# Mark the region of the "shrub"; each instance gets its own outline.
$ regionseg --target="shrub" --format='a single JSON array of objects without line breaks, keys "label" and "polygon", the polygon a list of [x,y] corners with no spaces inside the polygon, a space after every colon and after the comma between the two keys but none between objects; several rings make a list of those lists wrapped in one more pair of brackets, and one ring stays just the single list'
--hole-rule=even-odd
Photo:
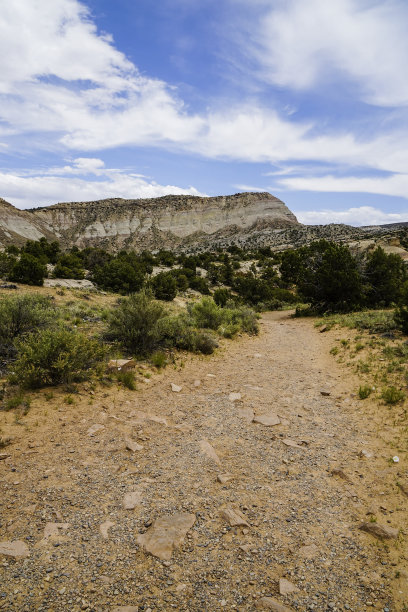
[{"label": "shrub", "polygon": [[405,393],[393,386],[384,388],[382,392],[381,397],[385,402],[386,404],[393,405],[403,401],[405,398]]},{"label": "shrub", "polygon": [[395,323],[400,330],[406,335],[408,335],[408,307],[406,306],[401,306],[395,310],[394,319]]},{"label": "shrub", "polygon": [[172,301],[176,297],[177,293],[177,282],[172,272],[161,272],[154,277],[151,282],[154,294],[156,298],[161,300],[168,301]]},{"label": "shrub", "polygon": [[116,375],[117,380],[130,390],[136,390],[136,381],[134,372],[130,371],[119,371]]},{"label": "shrub", "polygon": [[61,255],[54,269],[53,274],[54,278],[60,278],[77,279],[79,280],[84,278],[85,272],[83,266],[83,262],[81,258],[74,254],[70,253]]},{"label": "shrub", "polygon": [[208,282],[205,278],[198,276],[192,276],[189,280],[189,287],[194,290],[199,292],[204,295],[208,295],[210,294],[210,290]]},{"label": "shrub", "polygon": [[225,314],[222,308],[217,305],[211,297],[204,297],[198,302],[192,305],[190,305],[188,310],[197,327],[202,328],[206,328],[215,330],[219,328],[225,318]]},{"label": "shrub", "polygon": [[214,302],[219,306],[224,307],[226,304],[232,297],[231,291],[225,288],[218,288],[214,291],[213,296]]},{"label": "shrub", "polygon": [[366,385],[364,386],[360,386],[359,389],[358,394],[360,399],[362,400],[368,398],[372,391],[372,387]]},{"label": "shrub", "polygon": [[94,270],[93,277],[93,281],[100,287],[104,289],[113,291],[124,295],[141,290],[143,285],[145,276],[144,269],[140,266],[135,266],[124,259],[118,258],[107,262],[102,267],[98,267]]},{"label": "shrub", "polygon": [[151,293],[142,290],[141,292],[133,294],[127,298],[120,300],[117,307],[111,314],[109,318],[109,334],[111,338],[118,341],[125,347],[136,354],[143,355],[147,355],[159,347],[161,338],[158,323],[165,315],[165,311],[162,305],[152,299]]},{"label": "shrub", "polygon": [[16,343],[18,355],[13,367],[13,372],[9,378],[12,383],[20,385],[24,388],[37,388],[88,379],[105,355],[105,349],[100,343],[87,337],[83,334],[62,329],[44,329],[30,335],[24,340],[20,340]]},{"label": "shrub", "polygon": [[165,353],[161,351],[156,351],[151,355],[150,360],[153,366],[154,366],[159,369],[164,368],[167,363],[167,357]]},{"label": "shrub", "polygon": [[406,277],[405,264],[399,255],[395,254],[386,254],[382,247],[378,247],[368,255],[364,270],[364,276],[367,283],[367,301],[369,305],[376,307],[383,306],[387,306],[399,299],[402,286]]},{"label": "shrub", "polygon": [[9,274],[9,280],[30,285],[42,286],[44,280],[47,276],[47,271],[46,267],[39,259],[28,253],[22,253],[20,258],[13,266]]},{"label": "shrub", "polygon": [[54,308],[50,299],[42,296],[25,295],[4,298],[0,302],[0,355],[7,358],[12,356],[14,352],[14,343],[17,338],[25,335],[35,330],[46,327],[56,316]]}]

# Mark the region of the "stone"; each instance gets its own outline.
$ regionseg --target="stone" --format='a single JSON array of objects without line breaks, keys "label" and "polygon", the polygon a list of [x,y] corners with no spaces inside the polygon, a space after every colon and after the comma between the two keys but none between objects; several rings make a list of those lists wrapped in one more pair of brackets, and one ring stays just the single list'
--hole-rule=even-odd
[{"label": "stone", "polygon": [[129,438],[126,438],[125,441],[126,449],[131,451],[134,452],[140,451],[143,450],[143,446],[141,445]]},{"label": "stone", "polygon": [[404,495],[408,497],[408,482],[404,482],[398,481],[397,484],[400,489]]},{"label": "stone", "polygon": [[0,461],[5,460],[10,457],[10,455],[6,453],[0,453]]},{"label": "stone", "polygon": [[237,510],[231,507],[226,507],[221,510],[220,514],[222,518],[226,520],[231,527],[237,526],[250,527],[244,516]]},{"label": "stone", "polygon": [[352,481],[348,475],[340,468],[334,468],[330,471],[333,476],[337,476],[342,479],[350,483],[352,482]]},{"label": "stone", "polygon": [[133,359],[113,359],[108,362],[108,370],[113,371],[125,371],[125,372],[135,368],[137,364],[135,360]]},{"label": "stone", "polygon": [[331,392],[327,390],[323,389],[324,390],[320,390],[320,394],[323,396],[327,397],[331,395]]},{"label": "stone", "polygon": [[240,401],[242,396],[241,397],[241,393],[237,392],[233,392],[229,394],[229,399],[231,402]]},{"label": "stone", "polygon": [[370,459],[374,457],[374,454],[371,452],[364,449],[360,451],[359,456],[362,458]]},{"label": "stone", "polygon": [[299,548],[298,553],[300,557],[307,559],[311,559],[315,558],[318,554],[319,550],[317,546],[313,544],[309,545],[306,545]]},{"label": "stone", "polygon": [[104,430],[105,428],[105,426],[101,424],[94,424],[88,429],[87,434],[92,437],[93,436],[98,432]]},{"label": "stone", "polygon": [[104,539],[108,539],[109,537],[109,532],[108,534],[109,529],[115,525],[115,523],[111,521],[107,520],[109,521],[106,521],[100,525],[100,532],[101,534]]},{"label": "stone", "polygon": [[282,577],[279,581],[279,593],[282,595],[287,595],[295,592],[299,592],[299,589],[292,583],[286,579]]},{"label": "stone", "polygon": [[328,326],[327,325],[323,325],[319,328],[319,332],[322,333],[326,332],[328,330]]},{"label": "stone", "polygon": [[124,497],[123,501],[123,505],[124,509],[128,510],[132,510],[141,503],[143,494],[143,491],[140,489],[130,492],[128,492]]},{"label": "stone", "polygon": [[28,546],[21,540],[16,540],[14,541],[6,541],[0,542],[0,555],[17,558],[21,557],[22,558],[27,558],[30,554]]},{"label": "stone", "polygon": [[254,423],[263,424],[261,425],[268,426],[273,426],[278,425],[282,422],[281,421],[277,414],[271,413],[267,413],[269,414],[264,414],[255,416],[253,420]]},{"label": "stone", "polygon": [[173,383],[171,383],[171,389],[173,392],[178,393],[182,391],[182,387]]},{"label": "stone", "polygon": [[46,540],[51,537],[60,535],[59,531],[60,529],[67,530],[71,524],[67,523],[55,523],[49,522],[45,524],[44,533],[44,539]]},{"label": "stone", "polygon": [[171,516],[164,516],[155,520],[152,525],[145,534],[138,535],[136,539],[138,544],[151,554],[156,557],[162,560],[170,560],[174,549],[181,545],[187,533],[195,523],[196,517],[194,514],[184,513],[178,513]]},{"label": "stone", "polygon": [[225,474],[218,474],[217,477],[217,481],[222,484],[226,484],[235,477],[233,475],[228,473],[223,473]]},{"label": "stone", "polygon": [[195,379],[194,382],[194,387],[198,388],[199,387],[201,386],[201,380],[197,379]]},{"label": "stone", "polygon": [[112,612],[137,612],[139,611],[139,607],[137,606],[117,606],[112,609]]},{"label": "stone", "polygon": [[368,533],[380,539],[394,539],[398,538],[399,530],[388,526],[379,524],[374,522],[363,522],[359,527],[359,529]]},{"label": "stone", "polygon": [[292,609],[282,604],[274,598],[268,597],[263,597],[257,601],[255,605],[256,609],[262,609],[271,610],[274,612],[292,612]]},{"label": "stone", "polygon": [[250,423],[254,420],[254,412],[251,408],[245,407],[240,407],[238,411],[238,417],[247,420],[249,424]]},{"label": "stone", "polygon": [[287,446],[290,447],[295,448],[304,449],[304,447],[298,444],[294,441],[290,439],[285,439],[282,439],[282,443]]},{"label": "stone", "polygon": [[199,442],[199,444],[200,448],[205,455],[219,465],[221,464],[220,460],[216,452],[209,442],[205,439],[204,439]]}]

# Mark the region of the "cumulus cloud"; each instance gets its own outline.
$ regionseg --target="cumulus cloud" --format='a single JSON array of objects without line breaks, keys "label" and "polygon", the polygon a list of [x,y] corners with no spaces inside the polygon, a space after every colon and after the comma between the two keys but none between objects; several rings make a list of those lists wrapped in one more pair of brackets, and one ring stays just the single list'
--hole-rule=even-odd
[{"label": "cumulus cloud", "polygon": [[397,106],[408,104],[408,81],[403,78],[408,60],[408,40],[406,34],[406,24],[408,16],[408,6],[399,0],[380,2],[373,0],[305,0],[269,0],[261,3],[263,8],[258,27],[251,30],[252,46],[251,51],[260,66],[259,75],[271,83],[298,89],[309,89],[318,83],[323,84],[333,78],[333,74],[347,77],[357,86],[363,99],[373,104]]},{"label": "cumulus cloud", "polygon": [[[5,199],[19,208],[29,208],[70,201],[91,201],[111,197],[134,198],[152,198],[172,194],[206,195],[191,186],[186,188],[170,185],[161,185],[149,178],[139,174],[129,173],[116,169],[104,168],[101,160],[89,159],[89,166],[85,157],[74,161],[72,165],[56,168],[51,171],[34,174],[30,172],[0,172],[0,192]],[[97,177],[92,178],[89,174],[95,174],[95,165]]]},{"label": "cumulus cloud", "polygon": [[407,222],[407,214],[395,213],[388,213],[374,207],[368,206],[363,206],[359,207],[352,207],[342,211],[338,211],[327,209],[315,211],[294,211],[300,223],[316,225],[322,225],[332,223],[341,223],[355,226],[370,225],[377,225],[390,223]]}]

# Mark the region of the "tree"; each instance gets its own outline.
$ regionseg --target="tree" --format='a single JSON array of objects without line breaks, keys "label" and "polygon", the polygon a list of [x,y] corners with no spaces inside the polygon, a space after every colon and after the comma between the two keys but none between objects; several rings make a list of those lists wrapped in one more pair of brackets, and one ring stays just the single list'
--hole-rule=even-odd
[{"label": "tree", "polygon": [[172,301],[176,297],[177,293],[177,283],[175,278],[172,272],[161,272],[152,279],[152,285],[154,294],[156,298],[161,300],[168,301]]},{"label": "tree", "polygon": [[356,262],[348,247],[324,240],[319,240],[306,247],[302,248],[302,261],[298,281],[298,290],[302,297],[307,301],[318,311],[347,312],[356,308],[363,301],[362,288],[362,280]]},{"label": "tree", "polygon": [[400,256],[396,254],[388,254],[379,246],[368,255],[364,270],[364,278],[367,284],[367,301],[369,305],[374,307],[383,306],[387,306],[398,301],[401,295],[401,289],[407,276],[404,263]]},{"label": "tree", "polygon": [[73,253],[68,253],[63,255],[59,258],[58,262],[54,269],[53,274],[55,278],[83,279],[85,275],[82,259],[77,255]]},{"label": "tree", "polygon": [[110,290],[122,294],[127,294],[139,291],[142,287],[144,282],[144,273],[140,267],[136,268],[126,261],[118,258],[107,262],[104,266],[96,268],[93,275],[93,279],[96,284],[104,289]]},{"label": "tree", "polygon": [[47,276],[47,270],[45,265],[35,257],[33,255],[24,252],[19,259],[13,266],[9,275],[9,279],[12,281],[30,285],[42,286],[44,280]]}]

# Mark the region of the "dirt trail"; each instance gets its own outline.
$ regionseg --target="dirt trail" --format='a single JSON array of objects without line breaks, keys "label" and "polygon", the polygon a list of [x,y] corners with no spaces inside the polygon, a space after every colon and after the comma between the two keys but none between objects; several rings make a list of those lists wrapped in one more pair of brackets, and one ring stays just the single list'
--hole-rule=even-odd
[{"label": "dirt trail", "polygon": [[[387,463],[394,453],[383,435],[379,440],[377,423],[353,396],[357,383],[329,356],[330,334],[318,334],[310,320],[292,320],[285,312],[264,315],[261,336],[228,343],[214,358],[189,358],[181,371],[169,367],[133,392],[113,388],[81,393],[74,406],[63,404],[63,394],[45,402],[44,393],[38,393],[23,426],[14,424],[11,413],[1,415],[3,433],[16,435],[14,444],[3,450],[11,455],[0,463],[2,484],[0,541],[24,541],[31,555],[25,559],[0,556],[0,609],[22,611],[121,610],[172,610],[198,611],[271,609],[304,611],[365,610],[401,611],[408,605],[405,536],[383,542],[358,529],[371,505],[377,524],[404,529],[408,499],[396,487],[400,467]],[[140,533],[151,539],[157,518],[181,514],[188,521],[169,560],[158,559],[143,548]],[[159,555],[170,557],[171,546],[165,537],[153,543]],[[268,426],[250,421],[260,415],[278,416],[280,424]],[[230,526],[227,517],[233,509],[244,526]],[[299,590],[282,596],[278,582],[283,578],[281,589],[295,587]],[[136,443],[143,448],[133,452],[125,447]],[[179,393],[171,391],[170,382],[183,388]],[[361,450],[374,457],[360,457]]]}]

